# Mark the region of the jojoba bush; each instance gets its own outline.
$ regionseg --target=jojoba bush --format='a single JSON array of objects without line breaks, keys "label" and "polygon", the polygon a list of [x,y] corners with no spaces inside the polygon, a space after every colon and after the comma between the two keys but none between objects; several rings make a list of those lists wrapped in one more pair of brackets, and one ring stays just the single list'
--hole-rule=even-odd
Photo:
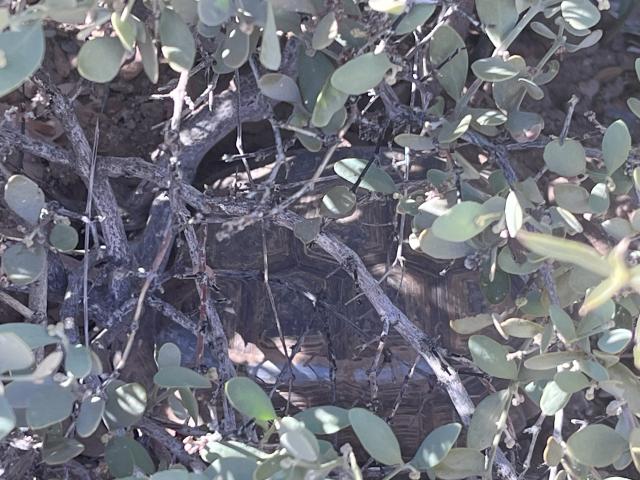
[{"label": "jojoba bush", "polygon": [[[545,475],[552,479],[619,479],[640,476],[640,396],[639,297],[640,169],[637,152],[626,118],[601,125],[595,136],[571,136],[572,100],[562,129],[544,137],[545,116],[534,104],[544,98],[562,67],[562,59],[602,42],[601,15],[618,4],[604,0],[475,0],[465,15],[491,49],[482,59],[470,56],[468,34],[449,21],[464,9],[462,2],[431,0],[43,0],[0,5],[0,98],[25,87],[41,67],[57,31],[73,32],[80,45],[75,67],[86,83],[109,84],[129,61],[138,58],[150,83],[176,83],[205,68],[214,76],[237,75],[240,70],[253,72],[258,90],[285,118],[270,117],[274,131],[292,131],[293,139],[311,152],[327,151],[324,163],[343,181],[325,193],[318,214],[296,221],[292,231],[305,245],[317,242],[328,224],[352,216],[359,203],[372,196],[393,202],[409,247],[432,261],[459,262],[477,271],[488,308],[478,315],[450,320],[451,330],[468,338],[469,365],[492,386],[470,417],[434,428],[416,452],[403,452],[387,421],[362,407],[314,406],[294,415],[280,415],[261,386],[244,376],[220,377],[221,368],[202,371],[184,365],[180,348],[172,342],[157,346],[153,387],[120,379],[119,359],[105,366],[90,343],[70,338],[68,326],[32,316],[28,323],[0,323],[0,435],[3,450],[15,449],[18,436],[28,432],[39,462],[92,479],[105,464],[111,477],[165,479],[310,479],[408,476],[412,478],[517,478],[528,473],[507,454],[517,441],[506,436],[511,410],[529,399],[539,410],[540,424],[555,425],[539,439]],[[42,188],[25,173],[4,172],[4,203],[21,228],[2,235],[3,289],[10,295],[28,291],[46,278],[49,256],[79,254],[79,224],[86,230],[85,245],[103,228],[91,223],[92,208],[76,217],[53,209]],[[331,161],[333,151],[361,114],[377,102],[385,105],[375,156]],[[430,155],[443,160],[441,169],[429,168],[425,183],[414,189],[376,156],[386,134],[404,154],[407,172],[413,155]],[[236,431],[221,431],[203,419],[198,392],[223,388],[225,415],[235,408]],[[595,414],[573,419],[577,429],[564,420],[564,410],[577,396],[591,403],[596,395],[608,403]],[[509,53],[525,33],[538,36],[546,51],[535,59]],[[173,462],[159,461],[142,438],[164,434]],[[169,408],[188,436],[160,423],[149,426],[160,406]],[[515,151],[530,151],[537,174],[526,177],[510,155]],[[98,432],[102,450],[92,460],[80,463],[87,439]],[[338,444],[336,434],[348,428],[355,432],[359,445]],[[487,155],[483,164],[461,147],[472,145]],[[640,118],[640,98],[628,97],[627,108]],[[166,135],[166,150],[181,149],[181,138]],[[143,298],[154,282],[151,276],[132,298]],[[400,101],[400,89],[411,90],[409,105]],[[161,66],[167,64],[175,74],[161,79]],[[636,89],[640,88],[640,59],[635,62]],[[357,459],[354,447],[364,450],[371,460]],[[280,155],[283,141],[276,135],[275,146]],[[587,231],[600,233],[596,246]],[[304,188],[312,189],[322,170]],[[184,224],[200,222],[194,213]],[[512,289],[517,280],[527,288]],[[150,273],[159,274],[160,261]]]}]

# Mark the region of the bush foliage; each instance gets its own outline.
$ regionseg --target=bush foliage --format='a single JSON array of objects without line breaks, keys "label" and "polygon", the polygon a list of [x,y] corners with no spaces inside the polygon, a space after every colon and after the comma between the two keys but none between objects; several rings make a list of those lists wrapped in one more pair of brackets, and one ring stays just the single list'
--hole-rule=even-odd
[{"label": "bush foliage", "polygon": [[[83,456],[84,440],[106,425],[101,460],[114,478],[189,479],[281,479],[362,478],[371,475],[370,466],[358,461],[350,444],[336,445],[334,434],[351,427],[363,448],[387,478],[407,474],[411,478],[514,478],[519,466],[510,464],[501,451],[514,445],[505,435],[511,409],[528,398],[538,406],[541,417],[555,417],[555,430],[544,440],[543,461],[553,479],[622,479],[615,472],[640,470],[640,352],[637,321],[640,310],[640,268],[637,264],[640,223],[640,168],[631,132],[623,119],[601,126],[596,138],[571,137],[572,102],[562,130],[542,137],[545,117],[524,107],[542,99],[561,68],[561,57],[589,48],[601,41],[601,11],[610,8],[605,0],[476,0],[471,15],[493,49],[489,57],[471,59],[466,36],[448,21],[461,7],[454,2],[423,0],[152,0],[100,2],[89,0],[44,0],[0,8],[0,97],[24,86],[40,68],[47,53],[45,38],[57,29],[72,30],[82,45],[77,55],[77,72],[89,82],[111,83],[126,62],[139,55],[148,81],[158,83],[163,63],[182,78],[202,67],[219,76],[251,69],[261,94],[273,104],[286,104],[287,119],[271,122],[275,129],[289,130],[307,151],[331,150],[358,118],[358,106],[386,101],[380,137],[389,133],[409,164],[412,155],[427,153],[445,160],[445,168],[428,170],[429,189],[411,190],[375,158],[346,158],[332,164],[334,173],[345,181],[325,194],[319,216],[297,221],[293,233],[307,245],[318,240],[328,222],[351,216],[366,193],[394,201],[411,249],[437,261],[460,261],[479,272],[480,286],[490,309],[479,315],[451,320],[452,331],[467,336],[470,361],[496,388],[477,405],[471,418],[439,426],[426,437],[417,452],[403,452],[386,421],[362,407],[315,406],[293,416],[280,416],[263,390],[247,377],[226,378],[182,365],[180,348],[170,342],[158,347],[153,388],[119,380],[120,364],[104,366],[90,345],[70,336],[68,327],[33,318],[31,323],[0,324],[0,434],[6,450],[25,431],[37,439],[39,459],[48,466],[67,466]],[[4,201],[20,226],[20,236],[3,234],[2,267],[7,292],[36,291],[46,275],[48,256],[73,254],[80,244],[76,218],[53,211],[41,187],[25,175],[4,173]],[[160,464],[141,440],[145,419],[157,405],[168,405],[198,437],[186,452],[178,441],[174,465]],[[220,386],[244,427],[234,433],[209,431],[200,414],[196,391]],[[596,394],[607,399],[606,409],[577,420],[582,426],[571,434],[563,423],[563,409],[579,396],[592,400]],[[545,39],[546,51],[538,60],[508,53],[525,30]],[[511,160],[510,151],[543,151],[538,174],[524,178]],[[484,165],[458,149],[471,144],[488,154]],[[394,89],[404,85],[412,88],[410,105],[400,103]],[[640,98],[630,97],[627,108],[640,118]],[[586,230],[600,232],[605,241],[593,246]],[[180,140],[167,135],[168,150],[180,151]],[[140,275],[141,297],[153,286]],[[517,278],[528,287],[517,292],[512,287]],[[296,39],[295,51],[287,53],[288,39]],[[203,463],[186,461],[196,451]],[[437,96],[424,86],[435,81]],[[640,82],[640,59],[634,64]],[[90,224],[91,208],[82,220]]]}]

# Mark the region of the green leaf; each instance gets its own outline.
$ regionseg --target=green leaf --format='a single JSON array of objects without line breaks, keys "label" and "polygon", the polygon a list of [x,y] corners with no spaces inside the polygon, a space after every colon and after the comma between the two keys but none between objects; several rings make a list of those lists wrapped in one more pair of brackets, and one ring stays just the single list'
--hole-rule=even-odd
[{"label": "green leaf", "polygon": [[11,210],[29,223],[33,225],[37,224],[39,219],[41,210],[44,206],[45,200],[44,194],[37,184],[27,177],[22,175],[12,175],[8,180],[5,186],[4,193],[4,197],[5,201]]},{"label": "green leaf", "polygon": [[128,14],[123,21],[121,14],[115,11],[111,15],[111,20],[112,26],[116,34],[122,45],[127,51],[132,52],[135,45],[137,29],[137,25],[132,15]]},{"label": "green leaf", "polygon": [[572,139],[567,139],[561,144],[559,139],[555,139],[547,144],[545,147],[543,156],[546,164],[550,171],[562,176],[571,177],[584,173],[586,166],[586,154],[584,149],[580,142]]},{"label": "green leaf", "polygon": [[84,445],[76,440],[63,437],[55,436],[51,439],[47,435],[43,444],[42,451],[42,457],[44,462],[48,465],[62,465],[81,454],[84,450]]},{"label": "green leaf", "polygon": [[639,99],[635,97],[630,97],[627,101],[627,105],[632,112],[636,117],[640,118],[640,99]]},{"label": "green leaf", "polygon": [[451,242],[463,242],[472,238],[484,230],[488,226],[479,220],[485,215],[485,209],[483,205],[479,203],[470,201],[464,201],[455,205],[435,220],[432,227],[433,234],[442,239]]},{"label": "green leaf", "polygon": [[157,83],[159,74],[159,64],[157,56],[157,49],[153,42],[153,38],[146,26],[140,28],[141,33],[138,42],[138,48],[140,52],[142,62],[144,71],[147,76],[152,83]]},{"label": "green leaf", "polygon": [[401,14],[404,10],[406,8],[407,0],[369,0],[368,4],[371,9],[376,11],[390,14],[397,15]]},{"label": "green leaf", "polygon": [[41,429],[65,420],[71,414],[75,399],[74,395],[68,390],[55,383],[39,385],[36,391],[29,398],[27,402],[26,420],[29,426],[33,429]]},{"label": "green leaf", "polygon": [[529,320],[521,318],[510,318],[500,323],[500,326],[507,335],[518,338],[531,338],[542,333],[544,329],[543,326]]},{"label": "green leaf", "polygon": [[443,24],[433,33],[429,53],[429,60],[436,70],[436,77],[442,87],[450,96],[457,101],[460,97],[466,81],[468,66],[468,54],[463,40],[457,32],[450,26]]},{"label": "green leaf", "polygon": [[207,378],[188,368],[177,366],[165,366],[160,368],[158,372],[154,376],[153,380],[156,385],[165,388],[211,388],[211,383]]},{"label": "green leaf", "polygon": [[181,402],[187,411],[190,417],[197,423],[199,415],[199,407],[198,402],[194,394],[190,389],[186,388],[180,388],[177,392],[179,396]]},{"label": "green leaf", "polygon": [[232,69],[236,69],[242,66],[247,61],[250,50],[250,36],[243,32],[238,24],[237,24],[227,26],[227,35],[223,45],[222,54],[222,59],[225,65]]},{"label": "green leaf", "polygon": [[220,25],[229,19],[233,11],[233,7],[232,0],[198,0],[198,17],[202,23],[208,26],[216,26]]},{"label": "green leaf", "polygon": [[[327,85],[331,86],[330,81],[330,77],[335,69],[333,64],[329,57],[321,52],[315,52],[314,56],[309,56],[303,48],[300,48],[298,55],[298,68],[297,81],[303,101],[303,105],[308,112],[313,112],[319,95],[323,88]],[[330,118],[339,108],[335,108],[322,127],[327,124]],[[348,96],[342,92],[337,92],[343,97],[342,105]]]},{"label": "green leaf", "polygon": [[133,383],[125,384],[119,381],[112,381],[106,389],[107,396],[103,418],[107,427],[111,430],[130,427],[136,423],[142,416],[146,408],[147,400],[147,394],[145,388],[141,385],[137,383]]},{"label": "green leaf", "polygon": [[[390,175],[372,163],[358,186],[370,191],[387,194],[395,193],[397,189],[393,180]],[[355,184],[367,165],[368,162],[362,159],[354,158],[346,158],[335,163],[333,168],[337,175],[351,183]]]},{"label": "green leaf", "polygon": [[583,373],[576,371],[568,371],[566,370],[556,373],[554,380],[558,387],[569,394],[576,393],[590,386],[591,382],[589,380]]},{"label": "green leaf", "polygon": [[550,381],[544,387],[540,401],[540,407],[543,414],[547,416],[555,415],[560,410],[565,407],[570,399],[571,394],[562,389],[555,381]]},{"label": "green leaf", "polygon": [[483,25],[485,32],[495,47],[499,47],[511,31],[515,26],[518,20],[518,12],[515,6],[515,0],[476,0],[475,4],[478,15]]},{"label": "green leaf", "polygon": [[564,455],[564,450],[562,446],[553,436],[549,436],[543,453],[543,459],[546,464],[551,467],[554,467],[558,465]]},{"label": "green leaf", "polygon": [[524,214],[516,193],[515,191],[511,190],[507,197],[505,207],[505,219],[509,235],[513,238],[522,227],[524,218]]},{"label": "green leaf", "polygon": [[395,35],[405,35],[411,32],[428,21],[435,12],[436,8],[436,4],[421,3],[423,4],[414,4],[410,11],[400,20],[395,29]]},{"label": "green leaf", "polygon": [[466,133],[470,125],[473,117],[470,113],[460,118],[455,119],[452,121],[444,120],[441,128],[438,134],[438,141],[442,144],[448,144],[453,142]]},{"label": "green leaf", "polygon": [[3,65],[0,69],[0,98],[16,89],[38,69],[43,61],[45,49],[45,38],[41,22],[35,22],[29,25],[18,22],[11,22],[16,26],[20,25],[20,29],[0,31],[0,51],[3,55]]},{"label": "green leaf", "polygon": [[430,469],[442,462],[456,442],[461,431],[462,427],[459,423],[449,423],[435,429],[426,436],[410,463],[416,468],[422,471]]},{"label": "green leaf", "polygon": [[467,437],[467,447],[481,450],[490,447],[493,443],[495,437],[498,433],[500,418],[508,407],[511,397],[509,390],[505,389],[491,394],[486,397],[477,405],[468,428]]},{"label": "green leaf", "polygon": [[453,320],[450,321],[450,326],[453,331],[461,335],[468,335],[481,330],[493,324],[492,315],[483,313],[478,315],[465,317]]},{"label": "green leaf", "polygon": [[0,326],[0,333],[15,333],[24,342],[28,345],[30,349],[36,349],[48,345],[54,344],[59,342],[59,338],[50,335],[45,327],[37,324],[23,323],[2,323]]},{"label": "green leaf", "polygon": [[383,79],[386,73],[392,65],[386,53],[377,54],[370,52],[354,58],[338,68],[333,74],[331,78],[331,82],[333,87],[349,95],[360,95],[377,86]]},{"label": "green leaf", "polygon": [[281,56],[280,43],[277,35],[277,31],[273,8],[270,1],[266,1],[266,7],[267,13],[266,20],[262,35],[262,42],[259,57],[261,64],[266,68],[272,70],[278,70],[281,62]]},{"label": "green leaf", "polygon": [[82,345],[76,345],[66,348],[65,365],[66,370],[79,379],[83,378],[91,372],[92,364],[91,355],[89,349]]},{"label": "green leaf", "polygon": [[181,364],[181,352],[178,346],[171,342],[167,342],[162,345],[156,354],[156,363],[159,369],[166,367],[179,367]]},{"label": "green leaf", "polygon": [[506,60],[499,57],[492,57],[476,60],[471,66],[473,73],[481,80],[492,82],[501,82],[515,77],[527,66],[523,58],[519,56],[513,56]]},{"label": "green leaf", "polygon": [[578,360],[584,357],[583,354],[576,352],[563,351],[561,352],[555,352],[545,353],[526,359],[524,365],[526,368],[534,370],[548,370],[556,367],[560,365]]},{"label": "green leaf", "polygon": [[312,124],[317,127],[326,127],[329,123],[334,114],[344,107],[345,101],[349,98],[347,94],[333,87],[331,83],[331,78],[328,78],[322,89],[318,95],[314,106],[311,121]]},{"label": "green leaf", "polygon": [[189,71],[192,67],[195,59],[196,48],[194,38],[189,28],[180,15],[173,10],[165,7],[162,11],[160,18],[159,34],[161,43],[161,50],[163,55],[167,60],[170,66],[174,71],[179,72]]},{"label": "green leaf", "polygon": [[16,425],[16,417],[14,412],[8,400],[4,395],[3,387],[0,387],[0,440],[4,439],[14,428]]},{"label": "green leaf", "polygon": [[609,378],[608,370],[597,361],[592,359],[587,359],[583,358],[577,361],[581,370],[581,371],[594,380],[598,382],[602,382],[608,380]]},{"label": "green leaf", "polygon": [[202,477],[196,477],[195,474],[191,475],[186,469],[179,468],[175,467],[170,469],[158,472],[151,475],[150,480],[198,480],[206,478],[203,473]]},{"label": "green leaf", "polygon": [[105,400],[97,396],[91,396],[85,398],[81,403],[75,426],[77,435],[82,438],[86,438],[90,436],[95,432],[99,425],[105,410]]},{"label": "green leaf", "polygon": [[591,212],[597,214],[605,213],[609,209],[610,203],[609,192],[608,187],[606,183],[602,182],[603,183],[597,183],[592,189],[588,199],[588,207]]},{"label": "green leaf", "polygon": [[330,11],[319,21],[313,33],[312,40],[312,47],[317,50],[322,50],[332,44],[338,34],[338,25],[334,11]]},{"label": "green leaf", "polygon": [[349,410],[348,417],[353,429],[362,445],[369,455],[379,462],[385,465],[398,465],[403,463],[399,444],[395,435],[386,422],[369,411],[362,408],[353,408]]},{"label": "green leaf", "polygon": [[602,142],[602,149],[603,159],[608,172],[611,174],[623,165],[627,159],[631,149],[631,137],[626,123],[622,120],[617,120],[609,126],[605,132]]},{"label": "green leaf", "polygon": [[41,380],[52,375],[57,372],[62,362],[64,355],[61,351],[54,351],[47,355],[44,359],[37,364],[35,370],[27,376],[32,380]]},{"label": "green leaf", "polygon": [[394,139],[395,143],[403,147],[409,148],[413,150],[420,151],[430,151],[435,150],[436,147],[434,146],[433,139],[424,135],[408,134],[398,134]]},{"label": "green leaf", "polygon": [[572,318],[562,309],[555,305],[551,305],[549,308],[550,317],[560,338],[566,344],[576,339],[576,331]]},{"label": "green leaf", "polygon": [[590,195],[588,191],[581,186],[569,183],[562,183],[554,185],[554,199],[559,206],[573,213],[579,214],[586,213],[591,211],[591,207],[589,203]]},{"label": "green leaf", "polygon": [[285,420],[294,420],[294,422],[289,422],[290,425],[295,422],[295,428],[287,428],[280,431],[280,443],[294,458],[307,462],[317,462],[319,455],[319,445],[317,439],[309,430],[304,427],[302,423],[289,417],[282,418],[282,424],[286,424]]},{"label": "green leaf", "polygon": [[484,471],[484,456],[480,451],[469,448],[452,448],[449,452],[445,459],[434,468],[437,478],[445,480],[461,480],[469,478],[467,477],[480,476]]},{"label": "green leaf", "polygon": [[517,263],[511,251],[508,247],[504,247],[500,252],[497,259],[499,268],[506,273],[517,275],[526,275],[534,272],[539,269],[539,264],[534,263],[526,260],[522,263]]},{"label": "green leaf", "polygon": [[112,475],[117,478],[130,476],[137,469],[148,475],[155,473],[155,467],[151,458],[145,448],[140,443],[130,438],[117,436],[112,438],[107,445],[105,451],[105,460]]},{"label": "green leaf", "polygon": [[66,224],[61,223],[55,225],[52,229],[49,236],[49,242],[53,247],[62,252],[67,252],[76,248],[79,239],[77,231],[72,227]]},{"label": "green leaf", "polygon": [[309,408],[295,415],[294,418],[303,423],[306,428],[315,434],[333,434],[349,426],[349,419],[347,409],[329,405]]},{"label": "green leaf", "polygon": [[530,142],[536,140],[544,127],[544,121],[543,117],[536,113],[532,112],[517,111],[513,111],[508,114],[508,119],[506,123],[506,127],[513,139],[520,143]]},{"label": "green leaf", "polygon": [[286,75],[278,73],[267,73],[258,80],[258,85],[262,93],[266,96],[275,100],[293,104],[297,104],[301,102],[301,98],[299,90],[294,80],[290,77]]},{"label": "green leaf", "polygon": [[305,218],[295,224],[293,230],[294,236],[306,244],[313,242],[320,232],[322,224],[322,217],[315,217],[313,218]]},{"label": "green leaf", "polygon": [[627,447],[627,443],[623,437],[608,426],[597,424],[595,425],[589,425],[570,436],[567,442],[567,451],[573,458],[582,464],[599,468],[605,467],[613,463],[622,453]]},{"label": "green leaf", "polygon": [[481,335],[474,335],[469,338],[468,343],[469,348],[474,364],[483,371],[495,377],[513,380],[517,378],[518,371],[518,367],[515,360],[506,358],[508,352],[507,348],[494,340],[488,337]]},{"label": "green leaf", "polygon": [[126,52],[119,39],[115,37],[98,37],[90,40],[83,44],[77,58],[78,72],[85,78],[93,82],[100,83],[107,83],[114,79],[117,75],[123,62]]},{"label": "green leaf", "polygon": [[35,361],[35,357],[30,347],[17,335],[11,332],[0,332],[0,375],[12,371],[24,370],[32,366]]},{"label": "green leaf", "polygon": [[271,401],[264,391],[254,382],[247,378],[243,377],[236,377],[229,380],[225,385],[225,391],[226,395],[233,407],[241,413],[249,417],[262,421],[268,421],[273,420],[277,417],[272,405]]},{"label": "green leaf", "polygon": [[600,21],[601,16],[597,7],[589,0],[562,0],[561,7],[562,16],[569,25],[575,29],[580,30],[589,29],[594,26]]},{"label": "green leaf", "polygon": [[603,277],[609,276],[611,269],[607,261],[594,249],[580,242],[563,239],[549,235],[537,233],[528,232],[521,230],[518,234],[517,238],[525,247],[541,256],[554,258],[554,259],[580,266]]},{"label": "green leaf", "polygon": [[617,328],[603,333],[598,340],[598,348],[604,352],[612,354],[619,354],[628,346],[633,336],[630,330],[623,328]]},{"label": "green leaf", "polygon": [[351,215],[355,210],[357,203],[356,195],[346,186],[339,185],[332,188],[324,195],[320,209],[320,214],[329,218],[343,218]]}]

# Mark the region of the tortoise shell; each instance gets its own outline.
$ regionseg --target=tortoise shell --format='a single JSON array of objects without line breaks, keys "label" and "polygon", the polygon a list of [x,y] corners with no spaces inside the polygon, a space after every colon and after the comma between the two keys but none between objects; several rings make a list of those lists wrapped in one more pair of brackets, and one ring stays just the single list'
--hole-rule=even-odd
[{"label": "tortoise shell", "polygon": [[[230,355],[238,370],[253,377],[269,392],[275,384],[274,404],[285,409],[288,401],[290,414],[307,407],[331,404],[345,407],[360,406],[372,407],[381,417],[388,417],[395,408],[390,424],[399,438],[404,453],[412,454],[426,435],[437,426],[458,419],[445,390],[438,387],[425,362],[418,362],[410,379],[406,381],[418,354],[391,328],[386,340],[377,375],[378,398],[372,400],[370,375],[383,324],[364,296],[359,296],[358,286],[333,259],[312,244],[304,245],[291,231],[265,223],[270,285],[274,298],[280,325],[287,349],[285,353],[263,277],[262,227],[257,223],[221,242],[215,238],[216,225],[210,226],[207,250],[208,264],[216,274],[216,284],[219,289],[219,312],[230,342]],[[441,345],[452,352],[465,353],[467,339],[454,334],[449,327],[449,319],[479,313],[484,307],[476,273],[431,259],[404,244],[405,268],[395,267],[383,282],[383,289],[401,310],[430,336],[439,338]],[[357,252],[376,278],[381,278],[395,257],[397,246],[395,200],[358,191],[358,209],[350,217],[329,223],[324,227]],[[317,217],[322,196],[332,185],[347,184],[329,169],[312,194],[303,197],[293,209],[305,217]],[[295,159],[283,185],[294,184],[310,178],[322,156],[307,154]],[[173,341],[181,346],[186,361],[192,360],[195,342],[193,336],[168,321],[160,331],[161,341]],[[191,286],[179,308],[197,318],[198,296]],[[467,376],[466,385],[475,402],[485,390],[477,379]],[[225,178],[214,183],[213,190],[218,194],[238,178]],[[292,359],[293,375],[281,374],[294,347],[298,352]],[[427,166],[424,161],[412,174],[424,180]],[[401,154],[390,152],[383,164],[401,159]],[[295,190],[281,190],[283,198]],[[172,291],[172,304],[179,294]],[[338,151],[337,159],[346,156]],[[447,266],[446,275],[440,273]]]}]

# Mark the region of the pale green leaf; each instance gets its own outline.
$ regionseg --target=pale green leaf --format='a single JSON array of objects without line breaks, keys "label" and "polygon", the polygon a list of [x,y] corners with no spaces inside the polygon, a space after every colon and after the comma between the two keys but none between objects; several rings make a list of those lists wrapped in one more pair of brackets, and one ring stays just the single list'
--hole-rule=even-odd
[{"label": "pale green leaf", "polygon": [[74,395],[67,389],[62,387],[56,383],[39,385],[36,391],[29,398],[27,402],[26,419],[29,426],[34,429],[41,429],[62,421],[69,417],[71,413],[75,399]]},{"label": "pale green leaf", "polygon": [[540,407],[543,414],[547,416],[553,415],[566,406],[571,396],[571,394],[562,389],[555,381],[550,381],[544,387],[540,401]]},{"label": "pale green leaf", "polygon": [[495,377],[507,379],[517,379],[518,367],[514,359],[507,359],[508,351],[506,347],[488,337],[481,335],[474,335],[469,338],[468,343],[469,348],[474,364],[483,371]]},{"label": "pale green leaf", "polygon": [[550,257],[560,261],[567,262],[584,268],[601,276],[608,276],[611,271],[609,264],[596,250],[580,242],[563,239],[549,235],[537,233],[529,232],[522,230],[518,234],[517,238],[523,245],[535,253],[544,257]]},{"label": "pale green leaf", "polygon": [[500,418],[505,410],[509,408],[509,404],[511,396],[509,390],[505,389],[491,394],[486,397],[477,405],[468,428],[467,435],[467,447],[481,450],[490,447],[493,443],[495,437],[498,433]]},{"label": "pale green leaf", "polygon": [[515,26],[518,20],[518,12],[515,5],[515,0],[476,0],[475,4],[478,15],[483,25],[485,32],[495,47],[499,47],[505,39],[508,34]]},{"label": "pale green leaf", "polygon": [[332,187],[323,197],[320,209],[320,214],[329,218],[343,218],[351,215],[354,211],[356,207],[357,201],[356,195],[346,186],[338,185],[339,186]]},{"label": "pale green leaf", "polygon": [[410,463],[416,468],[423,471],[430,469],[442,462],[456,442],[461,431],[462,427],[459,423],[449,423],[435,429],[426,436]]},{"label": "pale green leaf", "polygon": [[322,50],[332,44],[338,34],[338,21],[337,23],[335,12],[330,11],[319,21],[314,31],[312,39],[312,47],[317,50]]},{"label": "pale green leaf", "polygon": [[393,432],[386,422],[369,411],[362,408],[354,408],[349,411],[349,420],[351,425],[362,445],[369,455],[379,462],[385,465],[397,465],[403,463],[399,443]]},{"label": "pale green leaf", "polygon": [[245,377],[237,377],[228,381],[225,385],[225,391],[226,395],[233,407],[245,415],[261,421],[269,421],[276,418],[276,414],[269,398],[266,394],[256,383]]},{"label": "pale green leaf", "polygon": [[13,284],[20,285],[25,285],[36,281],[45,270],[47,253],[43,247],[39,245],[35,245],[29,248],[21,244],[14,244],[5,251],[2,256],[2,268],[8,278]]},{"label": "pale green leaf", "polygon": [[294,418],[303,423],[306,428],[315,434],[325,434],[329,435],[337,432],[349,426],[349,422],[348,411],[339,407],[328,405],[309,408],[295,415]]},{"label": "pale green leaf", "polygon": [[76,432],[80,437],[85,438],[90,436],[95,432],[99,425],[105,410],[105,400],[97,396],[91,396],[85,398],[81,403],[78,415],[76,419]]},{"label": "pale green leaf", "polygon": [[4,197],[5,201],[11,210],[29,223],[33,225],[37,224],[39,219],[41,210],[44,206],[45,200],[44,194],[38,185],[26,176],[17,174],[10,176],[4,188]]},{"label": "pale green leaf", "polygon": [[126,52],[119,39],[115,37],[98,37],[90,40],[83,44],[77,58],[77,64],[78,72],[85,78],[93,82],[100,83],[107,83],[114,79],[117,75],[123,62]]},{"label": "pale green leaf", "polygon": [[188,368],[177,366],[162,366],[154,376],[153,380],[156,385],[165,388],[211,388],[211,383],[207,378]]},{"label": "pale green leaf", "polygon": [[45,49],[45,38],[41,22],[35,22],[30,24],[18,22],[11,22],[20,29],[0,31],[0,50],[3,54],[4,66],[0,68],[0,98],[16,89],[38,69],[43,61]]},{"label": "pale green leaf", "polygon": [[160,25],[159,32],[161,44],[161,50],[163,55],[167,60],[171,68],[179,73],[190,70],[194,63],[196,50],[194,37],[189,28],[182,18],[173,10],[167,7],[162,10],[160,18]]},{"label": "pale green leaf", "polygon": [[623,165],[627,159],[631,149],[631,137],[626,123],[622,120],[617,120],[608,127],[604,135],[602,142],[602,149],[603,159],[608,172],[611,174]]},{"label": "pale green leaf", "polygon": [[599,468],[605,467],[614,462],[627,447],[627,443],[623,437],[608,426],[599,424],[589,425],[570,436],[567,441],[567,451],[573,458],[582,464]]},{"label": "pale green leaf", "polygon": [[[387,194],[391,194],[396,192],[397,188],[393,180],[390,175],[372,163],[369,167],[364,176],[359,184],[360,187],[370,191]],[[369,162],[362,159],[354,158],[347,158],[339,161],[334,164],[334,170],[337,175],[351,183],[355,184]]]},{"label": "pale green leaf", "polygon": [[579,30],[589,29],[594,26],[600,21],[601,16],[597,7],[589,0],[563,0],[561,4],[561,10],[564,20],[572,27]]},{"label": "pale green leaf", "polygon": [[513,56],[506,60],[499,57],[491,57],[478,60],[471,65],[472,72],[481,80],[492,82],[501,82],[515,77],[527,66],[523,58],[519,56]]},{"label": "pale green leaf", "polygon": [[550,171],[562,176],[571,177],[584,173],[586,165],[586,154],[584,149],[580,142],[572,139],[565,139],[562,144],[558,138],[546,144],[543,156],[546,164]]},{"label": "pale green leaf", "polygon": [[79,239],[78,232],[71,226],[60,222],[53,227],[49,235],[49,243],[58,250],[62,252],[67,252],[76,248]]},{"label": "pale green leaf", "polygon": [[277,31],[273,8],[271,2],[267,1],[266,4],[267,13],[266,20],[262,35],[262,42],[259,57],[261,64],[266,68],[270,70],[278,70],[281,62],[281,56],[280,43],[277,35]]},{"label": "pale green leaf", "polygon": [[294,80],[290,77],[286,75],[278,73],[267,73],[258,79],[258,85],[261,91],[264,95],[277,101],[288,102],[286,103],[296,104],[301,102],[301,98],[299,90]]},{"label": "pale green leaf", "polygon": [[386,53],[381,53],[377,54],[370,52],[354,58],[338,68],[332,75],[331,80],[333,87],[349,95],[360,95],[377,86],[383,79],[386,73],[393,66]]},{"label": "pale green leaf", "polygon": [[464,41],[454,29],[446,24],[443,24],[434,32],[431,41],[429,52],[429,60],[434,67],[436,72],[436,77],[438,81],[447,93],[456,100],[460,98],[463,89],[466,81],[468,66],[468,55]]}]

